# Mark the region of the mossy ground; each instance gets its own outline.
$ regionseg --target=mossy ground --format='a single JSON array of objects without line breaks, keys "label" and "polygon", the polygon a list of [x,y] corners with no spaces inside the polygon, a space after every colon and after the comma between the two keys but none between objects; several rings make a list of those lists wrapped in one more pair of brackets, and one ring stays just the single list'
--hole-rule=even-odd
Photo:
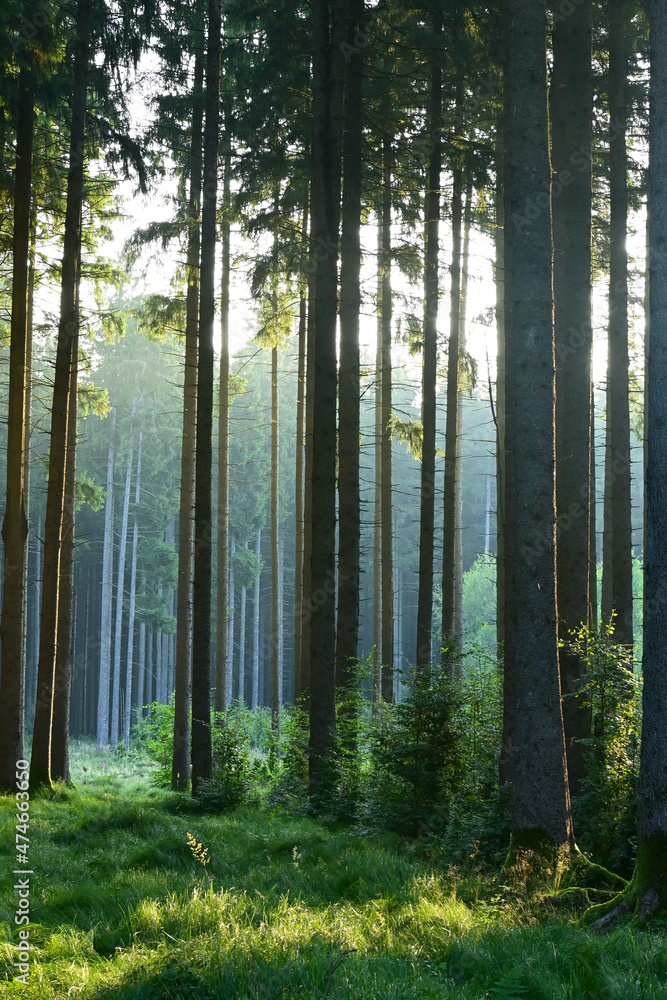
[{"label": "mossy ground", "polygon": [[[365,836],[347,829],[329,829],[315,820],[257,807],[218,817],[194,812],[189,798],[152,789],[145,762],[132,755],[118,762],[78,745],[73,756],[75,789],[60,788],[31,802],[30,857],[32,869],[30,943],[36,946],[28,986],[12,981],[15,893],[13,887],[15,811],[13,799],[0,800],[0,993],[31,998],[210,998],[270,1000],[328,996],[329,1000],[461,1000],[533,998],[537,1000],[667,1000],[667,948],[663,934],[622,927],[603,937],[575,924],[565,912],[548,913],[481,877],[464,879],[431,867],[396,837]],[[188,832],[209,852],[204,865],[188,844]],[[330,976],[336,958],[349,948],[349,953]]]}]

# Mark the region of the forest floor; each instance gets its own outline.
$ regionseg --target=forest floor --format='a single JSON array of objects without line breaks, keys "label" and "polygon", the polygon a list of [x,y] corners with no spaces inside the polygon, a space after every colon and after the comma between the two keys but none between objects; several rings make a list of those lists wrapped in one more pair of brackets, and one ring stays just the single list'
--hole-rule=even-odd
[{"label": "forest floor", "polygon": [[73,755],[73,787],[31,799],[29,836],[31,965],[27,985],[12,980],[16,958],[18,893],[14,887],[16,810],[13,798],[0,800],[0,994],[30,998],[175,998],[376,1000],[579,1000],[667,1000],[667,944],[664,934],[621,927],[604,937],[579,925],[575,919],[513,900],[492,882],[434,869],[397,839],[326,827],[313,819],[259,807],[218,816],[194,812],[188,798],[151,788],[149,765],[133,754],[118,762],[79,743]]}]

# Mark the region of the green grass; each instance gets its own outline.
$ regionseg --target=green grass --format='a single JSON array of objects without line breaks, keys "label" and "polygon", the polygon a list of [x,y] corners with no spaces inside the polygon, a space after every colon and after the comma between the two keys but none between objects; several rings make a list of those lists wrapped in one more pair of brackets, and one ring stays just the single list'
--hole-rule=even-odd
[{"label": "green grass", "polygon": [[[451,872],[434,871],[395,837],[364,837],[347,830],[329,830],[316,820],[256,808],[219,817],[194,812],[188,798],[152,789],[148,766],[135,754],[115,762],[80,743],[74,752],[74,789],[62,789],[31,802],[31,944],[36,945],[29,986],[11,982],[16,898],[13,888],[15,808],[12,799],[0,800],[0,994],[37,998],[214,998],[270,1000],[328,996],[329,1000],[455,1000],[576,1000],[667,1000],[667,949],[663,935],[621,927],[603,938],[561,916],[535,915],[528,906],[514,906],[488,882],[468,880],[457,885]],[[187,844],[188,832],[208,850],[208,863],[202,866]],[[331,975],[333,964],[348,949],[357,949],[344,957]]]}]

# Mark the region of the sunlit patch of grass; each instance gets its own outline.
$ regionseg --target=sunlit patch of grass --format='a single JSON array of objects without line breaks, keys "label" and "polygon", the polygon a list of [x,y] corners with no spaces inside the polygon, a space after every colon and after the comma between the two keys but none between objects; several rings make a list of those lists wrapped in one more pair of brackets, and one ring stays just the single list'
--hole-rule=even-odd
[{"label": "sunlit patch of grass", "polygon": [[[173,808],[178,799],[139,780],[139,757],[125,770],[101,774],[31,802],[31,942],[35,947],[29,986],[11,982],[15,951],[13,868],[14,802],[0,799],[0,990],[29,1000],[166,998],[284,1000],[327,995],[330,1000],[481,1000],[667,1000],[667,953],[662,936],[622,927],[602,938],[560,916],[540,916],[496,899],[497,889],[481,881],[457,884],[455,873],[437,871],[405,850],[395,836],[367,838],[343,829],[331,831],[314,819],[248,808],[221,817]],[[96,759],[89,745],[77,750],[79,774],[88,775],[80,761]],[[207,864],[189,847],[188,836],[207,853]]]}]

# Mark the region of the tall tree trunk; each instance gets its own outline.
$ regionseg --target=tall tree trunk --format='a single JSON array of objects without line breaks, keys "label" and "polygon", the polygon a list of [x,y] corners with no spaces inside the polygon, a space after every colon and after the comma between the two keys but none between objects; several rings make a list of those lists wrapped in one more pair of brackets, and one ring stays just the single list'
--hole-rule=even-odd
[{"label": "tall tree trunk", "polygon": [[591,379],[590,402],[590,513],[589,522],[590,530],[589,553],[589,621],[592,628],[596,628],[599,622],[598,615],[597,584],[597,547],[596,514],[597,503],[596,494],[596,455],[595,432],[595,385]]},{"label": "tall tree trunk", "polygon": [[391,177],[392,155],[390,139],[384,135],[383,142],[382,235],[382,308],[381,313],[382,341],[381,486],[381,507],[380,514],[381,536],[381,580],[382,602],[381,625],[381,688],[383,700],[391,703],[394,699],[394,689],[393,634],[394,630],[393,583],[393,516],[392,493],[392,444],[390,424],[392,404],[392,368],[391,345],[392,315],[391,266]]},{"label": "tall tree trunk", "polygon": [[[497,655],[499,663],[503,662],[505,641],[505,533],[504,529],[505,445],[505,300],[506,293],[504,238],[504,178],[506,153],[504,139],[505,123],[502,115],[497,126],[496,159],[496,181],[494,190],[495,208],[495,230],[494,241],[495,259],[494,270],[497,344],[495,421],[496,439],[496,611]],[[507,721],[504,712],[503,727],[505,732]],[[501,784],[504,781],[501,764]]]},{"label": "tall tree trunk", "polygon": [[323,787],[325,758],[331,746],[335,724],[335,556],[336,534],[336,412],[337,378],[336,336],[338,237],[339,233],[344,66],[343,44],[346,36],[345,0],[313,0],[311,5],[313,138],[311,155],[312,241],[319,249],[314,276],[312,491],[312,504],[310,666],[311,670],[310,699],[309,780],[311,793]]},{"label": "tall tree trunk", "polygon": [[[271,516],[271,711],[272,745],[275,753],[279,747],[280,733],[280,713],[282,698],[282,682],[280,666],[280,626],[282,609],[280,605],[279,566],[279,421],[278,349],[275,343],[271,352]],[[274,308],[277,309],[277,298],[274,291]]]},{"label": "tall tree trunk", "polygon": [[199,792],[201,781],[211,774],[211,739],[210,724],[211,702],[211,602],[212,478],[212,444],[215,293],[214,281],[215,267],[218,140],[221,37],[221,0],[209,0],[205,111],[200,290],[200,312],[198,358],[195,509],[195,553],[193,599],[197,612],[193,627],[192,740],[192,789],[194,796]]},{"label": "tall tree trunk", "polygon": [[229,543],[229,367],[230,238],[230,189],[231,157],[226,153],[224,161],[222,235],[221,326],[218,443],[217,595],[215,711],[225,711],[232,701],[232,664],[228,657],[229,639],[229,582],[230,568]]},{"label": "tall tree trunk", "polygon": [[136,412],[136,397],[133,401],[131,423],[128,441],[129,449],[124,490],[117,573],[116,610],[112,691],[110,742],[111,750],[115,751],[119,739],[120,717],[121,656],[122,646],[122,630],[124,603],[127,542],[133,458],[133,443],[134,423]]},{"label": "tall tree trunk", "polygon": [[131,569],[130,590],[128,614],[128,638],[126,668],[123,738],[126,749],[129,749],[132,700],[132,690],[134,659],[135,637],[136,591],[137,565],[138,535],[138,510],[140,502],[141,463],[143,434],[140,430],[138,442],[137,464],[135,488],[135,505],[131,561]]},{"label": "tall tree trunk", "polygon": [[[139,628],[139,653],[137,679],[137,690],[136,695],[137,717],[139,719],[143,718],[144,713],[143,708],[146,703],[145,694],[145,684],[147,632],[146,621],[142,618]],[[142,575],[141,584],[141,593],[145,596],[146,586],[145,576]]]},{"label": "tall tree trunk", "polygon": [[361,172],[363,105],[363,50],[353,42],[364,23],[364,0],[348,0],[347,40],[349,56],[345,72],[342,217],[340,288],[340,350],[338,416],[339,426],[339,472],[338,476],[339,524],[345,527],[339,534],[338,585],[338,610],[336,640],[336,685],[351,691],[355,687],[359,636],[360,540],[361,527],[359,470],[360,408],[359,319],[361,304],[360,272],[361,268]]},{"label": "tall tree trunk", "polygon": [[101,596],[100,650],[97,722],[97,747],[102,750],[109,744],[109,695],[111,656],[113,583],[114,517],[113,499],[117,410],[112,406],[110,421],[106,489]]},{"label": "tall tree trunk", "polygon": [[589,623],[589,586],[591,469],[590,465],[592,329],[591,322],[591,160],[593,93],[591,65],[591,0],[583,0],[569,16],[556,19],[553,30],[553,70],[550,94],[550,116],[552,135],[552,190],[554,319],[556,372],[556,440],[557,570],[561,688],[567,696],[562,702],[571,795],[580,795],[585,772],[586,739],[590,734],[591,715],[586,696],[578,693],[586,668],[583,658],[570,650],[571,631]]},{"label": "tall tree trunk", "polygon": [[[302,693],[301,667],[302,659],[303,574],[304,570],[304,477],[306,366],[307,300],[307,290],[303,283],[300,289],[298,335],[297,407],[296,414],[296,463],[295,502],[295,597],[294,620],[294,665],[293,692],[294,704],[298,702]],[[308,225],[308,190],[304,199],[302,227],[303,263],[305,268]]]},{"label": "tall tree trunk", "polygon": [[190,782],[190,721],[191,703],[193,606],[192,583],[194,555],[194,528],[196,413],[197,351],[200,243],[200,221],[203,107],[202,100],[204,59],[201,49],[195,57],[189,188],[187,278],[182,440],[180,482],[175,683],[174,718],[174,737],[172,763],[172,790],[187,790]]},{"label": "tall tree trunk", "polygon": [[430,664],[433,605],[433,566],[436,410],[437,326],[439,286],[438,267],[439,244],[440,178],[442,158],[440,135],[442,115],[442,78],[441,55],[442,22],[440,12],[434,11],[432,16],[433,48],[430,58],[430,92],[429,96],[427,134],[433,137],[428,166],[427,189],[425,195],[425,243],[422,396],[422,415],[423,433],[420,496],[420,520],[416,666],[418,671]]},{"label": "tall tree trunk", "polygon": [[638,838],[636,866],[631,888],[642,916],[667,912],[667,700],[667,671],[665,661],[667,625],[664,609],[667,578],[667,411],[667,258],[664,253],[667,236],[667,199],[664,184],[667,165],[667,27],[662,3],[652,0],[650,7],[651,75],[649,171],[650,246],[649,255],[650,281],[650,316],[647,346],[647,372],[645,425],[646,443],[645,497],[646,527],[644,558],[643,715],[638,810]]},{"label": "tall tree trunk", "polygon": [[544,0],[508,0],[506,9],[507,47],[506,79],[507,163],[505,194],[506,352],[506,450],[505,525],[507,549],[515,555],[506,565],[506,620],[508,624],[504,668],[510,675],[514,703],[512,707],[511,811],[513,851],[526,847],[548,850],[570,844],[571,829],[558,665],[557,611],[556,607],[554,365],[551,220],[547,201],[550,181],[546,76],[546,12]]},{"label": "tall tree trunk", "polygon": [[[628,305],[628,267],[626,241],[628,200],[626,137],[628,112],[627,78],[629,18],[624,0],[609,0],[609,101],[610,123],[609,146],[610,168],[610,219],[609,230],[610,250],[607,397],[607,417],[609,428],[605,475],[605,506],[609,507],[605,526],[608,532],[607,560],[603,562],[603,588],[615,613],[615,642],[629,646],[633,643],[632,585],[631,466],[629,404]],[[609,613],[609,607],[603,607],[603,612]]]},{"label": "tall tree trunk", "polygon": [[[229,562],[228,595],[228,623],[227,646],[227,668],[230,672],[233,670],[234,652],[235,622],[235,574],[234,559],[236,548],[236,539],[232,533],[230,545]],[[230,706],[232,698],[232,690],[231,681],[226,685],[228,700],[224,706],[225,711]]]},{"label": "tall tree trunk", "polygon": [[[257,708],[259,703],[259,691],[260,629],[260,591],[261,573],[258,569],[253,588],[253,643],[251,693],[250,706],[253,710]],[[261,549],[261,528],[257,533],[255,544],[255,554],[258,566],[260,565]]]},{"label": "tall tree trunk", "polygon": [[16,762],[24,757],[24,721],[25,675],[24,638],[25,595],[24,587],[28,529],[26,508],[24,451],[25,443],[26,396],[27,302],[33,148],[34,102],[30,70],[25,68],[20,71],[16,147],[16,164],[14,198],[12,307],[10,343],[9,398],[7,445],[7,479],[6,502],[2,531],[4,550],[2,613],[0,624],[3,665],[0,680],[0,789],[13,789],[16,785]]},{"label": "tall tree trunk", "polygon": [[378,263],[376,297],[376,345],[375,368],[374,429],[374,507],[373,530],[373,653],[372,676],[372,697],[374,706],[381,696],[382,585],[382,565],[381,498],[382,476],[382,384],[383,380],[382,357],[382,280],[381,267],[383,235],[382,212],[381,205],[378,209],[377,226],[377,255]]},{"label": "tall tree trunk", "polygon": [[[463,449],[463,392],[459,383],[457,399],[457,428],[455,494],[454,553],[453,580],[454,605],[453,630],[462,645],[463,627],[463,479],[462,453]],[[464,212],[459,329],[459,372],[466,345],[466,334],[469,264],[470,238],[473,193],[472,176],[469,171],[466,187],[465,208]],[[461,677],[461,660],[457,657],[453,665],[455,676]],[[488,541],[484,550],[488,552]]]},{"label": "tall tree trunk", "polygon": [[239,645],[238,687],[238,700],[241,705],[245,705],[245,647],[247,591],[245,584],[241,589],[240,616]]},{"label": "tall tree trunk", "polygon": [[76,32],[77,42],[75,58],[65,226],[61,286],[60,316],[54,375],[47,497],[44,536],[44,561],[42,609],[36,704],[30,774],[30,783],[33,787],[50,784],[51,734],[58,616],[58,598],[67,442],[68,409],[73,349],[79,327],[78,290],[81,259],[81,230],[83,201],[85,120],[89,56],[90,0],[78,0]]},{"label": "tall tree trunk", "polygon": [[[27,310],[25,367],[25,407],[23,453],[23,484],[25,503],[25,513],[29,533],[30,523],[30,448],[32,436],[32,373],[33,351],[34,299],[36,279],[36,221],[34,207],[31,212]],[[30,557],[28,532],[25,564],[24,587],[24,636],[23,640],[24,674],[24,724],[29,717],[27,705],[28,687],[28,631],[29,621],[27,604],[28,596],[29,561]],[[34,662],[32,671],[36,674],[38,656],[38,650]]]},{"label": "tall tree trunk", "polygon": [[78,335],[73,346],[67,434],[67,451],[65,475],[63,517],[58,604],[58,616],[53,705],[51,762],[51,779],[70,782],[69,740],[70,736],[70,709],[74,648],[74,562],[75,548],[77,423]]},{"label": "tall tree trunk", "polygon": [[[443,499],[443,546],[441,639],[443,664],[453,675],[454,671],[450,641],[455,638],[460,639],[454,632],[454,613],[455,605],[454,590],[456,499],[458,419],[460,307],[461,289],[461,256],[464,177],[462,160],[457,156],[453,163],[452,242],[450,325],[448,348],[444,490]],[[458,79],[455,112],[455,137],[463,137],[463,78]]]}]

